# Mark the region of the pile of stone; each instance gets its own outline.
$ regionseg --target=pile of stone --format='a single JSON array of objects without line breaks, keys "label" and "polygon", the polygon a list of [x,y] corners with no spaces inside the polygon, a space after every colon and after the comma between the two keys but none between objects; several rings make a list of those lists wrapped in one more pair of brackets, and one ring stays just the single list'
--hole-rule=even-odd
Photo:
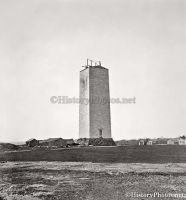
[{"label": "pile of stone", "polygon": [[95,146],[114,146],[116,145],[112,138],[105,138],[99,137],[101,138],[81,138],[77,140],[77,144],[78,143],[81,145],[88,146],[92,146],[90,145]]}]

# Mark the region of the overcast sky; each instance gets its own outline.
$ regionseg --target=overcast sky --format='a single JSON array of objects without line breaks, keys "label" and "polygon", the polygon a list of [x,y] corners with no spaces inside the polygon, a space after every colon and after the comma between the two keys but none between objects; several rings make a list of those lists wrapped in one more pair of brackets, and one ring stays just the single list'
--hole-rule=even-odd
[{"label": "overcast sky", "polygon": [[109,68],[110,76],[110,89],[111,97],[120,98],[136,97],[136,104],[111,104],[112,133],[113,139],[122,139],[152,137],[176,137],[186,133],[186,0],[180,0],[15,0],[0,0],[0,7],[0,128],[0,141],[23,141],[30,138],[42,139],[51,137],[78,138],[78,104],[50,104],[50,96],[59,96],[79,97],[79,72],[86,61],[87,57],[102,61],[104,67]]}]

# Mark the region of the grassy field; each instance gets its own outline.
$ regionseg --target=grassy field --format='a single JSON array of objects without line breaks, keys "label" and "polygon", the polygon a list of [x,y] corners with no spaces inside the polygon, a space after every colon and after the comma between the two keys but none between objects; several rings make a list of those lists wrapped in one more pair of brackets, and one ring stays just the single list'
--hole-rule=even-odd
[{"label": "grassy field", "polygon": [[[184,199],[180,197],[171,197],[163,198],[157,196],[166,194],[171,195],[180,195],[185,194],[186,199],[186,146],[125,146],[123,147],[96,147],[68,148],[52,150],[46,149],[29,150],[25,151],[4,152],[0,152],[0,200],[37,200],[41,199],[46,200],[117,200],[128,200],[164,199],[169,200]],[[156,193],[155,197],[143,196],[144,195],[153,195]]]},{"label": "grassy field", "polygon": [[[186,164],[181,163],[177,164],[169,164],[125,163],[104,163],[72,162],[47,162],[43,161],[41,162],[12,162],[0,163],[0,199],[13,200],[37,200],[41,199],[46,200],[121,200],[133,200],[164,199],[168,200],[183,199],[177,195],[186,194]],[[157,195],[154,197],[138,197],[135,195],[148,195],[146,194]],[[165,194],[174,196],[173,197],[161,198],[157,196]]]},{"label": "grassy field", "polygon": [[186,163],[186,146],[164,145],[154,146],[134,146],[112,147],[90,147],[72,148],[70,149],[64,148],[65,149],[47,150],[40,149],[27,151],[3,152],[0,152],[0,161],[67,161],[80,162],[84,161],[89,162],[95,162],[102,163],[100,162],[125,163]]}]

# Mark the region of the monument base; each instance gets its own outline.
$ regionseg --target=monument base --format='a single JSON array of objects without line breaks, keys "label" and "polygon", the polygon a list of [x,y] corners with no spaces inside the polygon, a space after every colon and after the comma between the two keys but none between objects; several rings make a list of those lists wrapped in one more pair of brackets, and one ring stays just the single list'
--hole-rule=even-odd
[{"label": "monument base", "polygon": [[105,138],[99,137],[101,138],[79,138],[77,141],[78,144],[86,146],[92,145],[90,146],[116,146],[116,145],[113,139],[111,138]]}]

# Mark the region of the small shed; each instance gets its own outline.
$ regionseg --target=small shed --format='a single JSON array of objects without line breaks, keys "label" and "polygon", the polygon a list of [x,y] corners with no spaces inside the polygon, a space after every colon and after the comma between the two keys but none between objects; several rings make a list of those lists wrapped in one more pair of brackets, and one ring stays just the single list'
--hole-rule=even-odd
[{"label": "small shed", "polygon": [[152,140],[148,140],[146,144],[147,145],[152,145],[153,143],[153,141]]},{"label": "small shed", "polygon": [[167,141],[167,145],[175,145],[176,144],[176,140],[174,139],[168,139]]},{"label": "small shed", "polygon": [[142,139],[139,140],[139,145],[142,146],[140,145],[145,145],[145,141]]}]

